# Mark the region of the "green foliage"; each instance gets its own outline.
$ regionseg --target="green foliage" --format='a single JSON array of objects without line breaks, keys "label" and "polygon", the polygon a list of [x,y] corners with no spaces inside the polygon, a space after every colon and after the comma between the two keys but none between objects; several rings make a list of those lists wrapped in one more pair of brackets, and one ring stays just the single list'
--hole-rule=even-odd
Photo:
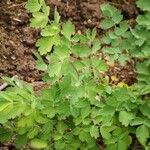
[{"label": "green foliage", "polygon": [[[54,20],[49,21],[49,7],[45,4],[44,0],[28,0],[26,7],[32,14],[31,26],[41,29],[41,35],[36,44],[39,54],[35,53],[37,60],[36,66],[39,70],[44,71],[44,76],[43,80],[50,86],[42,90],[40,94],[36,95],[31,85],[15,78],[11,79],[7,78],[3,78],[10,86],[4,91],[0,91],[0,124],[2,125],[0,129],[0,141],[5,141],[13,138],[18,149],[24,148],[28,144],[34,149],[39,149],[50,150],[54,149],[59,150],[98,150],[99,148],[97,141],[99,138],[104,144],[106,150],[127,150],[133,142],[131,135],[135,135],[140,143],[147,150],[149,149],[150,121],[150,103],[148,95],[150,91],[149,85],[150,69],[149,53],[148,48],[149,32],[148,27],[140,23],[133,29],[129,28],[128,23],[122,20],[123,16],[116,8],[107,4],[102,5],[101,9],[106,18],[101,24],[102,29],[107,29],[112,28],[103,36],[102,45],[96,35],[96,29],[90,30],[88,29],[85,34],[79,34],[75,33],[75,26],[69,21],[63,24],[60,23],[60,17],[56,9],[54,13]],[[110,86],[107,76],[104,76],[108,70],[109,66],[99,55],[101,51],[111,59],[107,61],[118,61],[123,64],[132,56],[144,60],[143,62],[137,63],[138,82],[130,87],[124,87]],[[136,2],[141,9],[150,11],[142,4],[142,0]]]},{"label": "green foliage", "polygon": [[138,7],[145,11],[150,11],[150,1],[148,0],[137,0],[137,2],[136,3]]},{"label": "green foliage", "polygon": [[145,83],[149,85],[150,83],[150,63],[149,65],[148,61],[143,61],[145,62],[139,63],[137,64],[136,69],[137,67],[138,76],[138,80],[143,83]]},{"label": "green foliage", "polygon": [[32,11],[33,18],[31,20],[31,27],[40,28],[38,27],[42,28],[46,26],[49,20],[48,18],[49,14],[50,7],[49,9],[48,5],[47,7],[44,0],[28,0],[27,5],[26,3],[26,7],[31,13]]},{"label": "green foliage", "polygon": [[47,142],[39,139],[33,139],[31,142],[31,146],[34,148],[38,149],[42,149],[47,147]]},{"label": "green foliage", "polygon": [[146,145],[147,139],[148,139],[150,135],[149,134],[149,128],[143,125],[142,125],[138,127],[136,131],[136,135],[139,140],[141,143],[141,144]]},{"label": "green foliage", "polygon": [[101,28],[106,29],[108,29],[112,27],[117,24],[119,24],[122,19],[123,19],[123,15],[121,15],[120,11],[114,7],[108,4],[105,4],[101,5],[101,8],[103,15],[107,17],[106,19],[101,22]]},{"label": "green foliage", "polygon": [[28,10],[33,13],[33,12],[37,12],[41,9],[43,0],[37,1],[39,0],[28,0],[27,4],[26,5],[27,10]]},{"label": "green foliage", "polygon": [[119,10],[118,10],[114,7],[108,4],[103,4],[102,6],[101,4],[101,9],[104,16],[106,16],[106,18],[102,21],[100,25],[102,29],[107,29],[112,28],[104,35],[102,40],[104,45],[106,46],[102,48],[103,53],[104,53],[109,56],[109,62],[112,63],[115,61],[119,61],[122,65],[125,65],[126,61],[129,60],[129,55],[127,49],[128,51],[128,43],[124,40],[128,38],[128,31],[129,27],[127,21],[123,21],[123,16]]},{"label": "green foliage", "polygon": [[[107,31],[103,38],[103,44],[105,45],[102,50],[106,55],[109,55],[109,60],[111,63],[117,60],[118,61],[123,65],[133,57],[145,59],[146,58],[148,59],[150,56],[150,49],[149,51],[150,44],[149,46],[150,34],[150,15],[149,4],[148,6],[149,1],[138,0],[137,2],[137,6],[141,9],[145,11],[143,15],[139,15],[136,20],[137,21],[137,25],[133,28],[129,28],[127,21],[123,21],[122,19],[116,23],[118,25],[113,24],[109,24],[104,25],[104,27],[111,26],[111,29]],[[107,18],[110,18],[108,19],[112,18],[116,11],[118,12],[118,17],[120,13],[120,17],[121,16],[120,12],[116,10],[116,8],[107,4],[101,5],[101,9],[104,15],[107,17],[106,19],[103,19],[108,23]]]}]

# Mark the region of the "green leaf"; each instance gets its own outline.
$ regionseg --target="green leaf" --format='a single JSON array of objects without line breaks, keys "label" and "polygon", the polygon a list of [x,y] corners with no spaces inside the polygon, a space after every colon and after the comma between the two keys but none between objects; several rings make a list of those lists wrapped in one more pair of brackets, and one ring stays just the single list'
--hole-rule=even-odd
[{"label": "green leaf", "polygon": [[[21,97],[16,94],[18,94],[17,91],[12,91],[14,92],[12,93],[10,93],[11,97],[4,92],[0,93],[1,94],[4,96],[2,100],[0,101],[1,105],[0,121],[2,123],[6,122],[8,119],[12,119],[20,115],[24,110],[26,106],[27,105],[23,102]],[[4,101],[5,100],[4,97],[10,101]],[[12,96],[14,99],[16,100],[12,101]],[[16,92],[15,94],[13,93],[15,92]],[[20,94],[22,94],[21,92]],[[9,104],[7,103],[9,102]]]},{"label": "green leaf", "polygon": [[31,12],[36,12],[40,10],[42,5],[42,3],[38,0],[28,0],[26,5],[26,9]]},{"label": "green leaf", "polygon": [[145,66],[147,65],[144,63],[139,63],[138,65],[137,63],[136,69],[137,67],[137,71],[139,74],[150,75],[150,71],[148,69],[150,68]]},{"label": "green leaf", "polygon": [[47,17],[44,13],[40,12],[34,12],[33,15],[33,19],[32,17],[30,26],[36,28],[43,28],[47,25],[48,21],[48,15]]},{"label": "green leaf", "polygon": [[100,27],[105,30],[110,28],[114,26],[115,24],[113,20],[109,19],[104,19],[106,20],[102,20],[100,24]]},{"label": "green leaf", "polygon": [[113,20],[115,24],[119,24],[122,20],[123,19],[123,15],[121,15],[119,11],[116,11],[113,16],[112,19]]},{"label": "green leaf", "polygon": [[96,28],[95,28],[92,30],[88,29],[86,32],[86,34],[89,40],[92,41],[96,38],[96,33],[97,35]]},{"label": "green leaf", "polygon": [[[101,9],[103,13],[103,15],[108,16],[106,17],[109,17],[102,21],[101,26],[103,29],[107,29],[112,27],[113,25],[117,24],[123,19],[123,15],[121,15],[121,12],[114,7],[108,4],[103,4],[102,6],[101,4]],[[102,22],[104,21],[104,23]]]},{"label": "green leaf", "polygon": [[109,139],[111,138],[111,135],[108,127],[103,127],[103,125],[100,129],[101,134],[103,138],[108,140]]},{"label": "green leaf", "polygon": [[136,66],[136,67],[138,74],[142,74],[148,76],[150,75],[150,70],[149,69],[150,67],[148,66],[147,65],[147,61],[142,62],[144,63],[138,63]]},{"label": "green leaf", "polygon": [[53,38],[51,37],[43,37],[39,39],[38,40],[36,44],[37,47],[39,47],[38,50],[42,56],[43,55],[46,54],[52,50],[53,42]]},{"label": "green leaf", "polygon": [[15,144],[16,148],[20,149],[26,145],[28,141],[28,139],[26,135],[27,134],[22,134],[24,135],[17,135],[15,138]]},{"label": "green leaf", "polygon": [[89,115],[91,111],[91,110],[90,106],[85,106],[87,107],[83,107],[81,110],[81,114],[82,118],[83,119]]},{"label": "green leaf", "polygon": [[79,139],[83,142],[88,141],[86,142],[90,142],[91,138],[89,137],[91,137],[89,133],[82,130],[82,131],[79,132]]},{"label": "green leaf", "polygon": [[136,3],[139,8],[145,11],[150,11],[150,1],[148,0],[138,0]]},{"label": "green leaf", "polygon": [[78,45],[73,46],[72,50],[74,54],[80,57],[88,57],[90,55],[91,51],[91,49],[86,45],[76,44]]},{"label": "green leaf", "polygon": [[111,17],[113,17],[115,12],[118,11],[115,7],[109,4],[102,4],[101,7],[102,12],[104,16]]},{"label": "green leaf", "polygon": [[144,125],[148,127],[149,129],[150,127],[150,119],[144,121]]},{"label": "green leaf", "polygon": [[58,59],[60,59],[62,62],[65,58],[69,58],[69,54],[70,55],[68,47],[67,48],[64,44],[64,46],[59,46],[55,47],[54,53],[57,55]]},{"label": "green leaf", "polygon": [[140,37],[140,36],[137,30],[135,29],[130,28],[130,30],[133,36],[137,39],[141,38]]},{"label": "green leaf", "polygon": [[58,140],[60,141],[55,142],[55,148],[58,150],[63,150],[64,149],[66,145],[63,140]]},{"label": "green leaf", "polygon": [[17,127],[24,128],[25,127],[29,127],[33,126],[34,120],[33,114],[28,115],[30,116],[23,117],[19,119],[17,123]]},{"label": "green leaf", "polygon": [[150,135],[149,130],[149,128],[144,125],[139,126],[136,130],[136,135],[139,141],[142,145],[145,145]]},{"label": "green leaf", "polygon": [[49,118],[53,118],[54,117],[56,113],[56,109],[53,107],[48,106],[46,107],[45,107],[43,111],[42,112],[42,113],[47,115]]},{"label": "green leaf", "polygon": [[115,30],[115,34],[119,36],[124,34],[128,29],[128,25],[127,21],[124,21],[120,23],[119,26],[121,27],[116,27]]},{"label": "green leaf", "polygon": [[111,113],[111,115],[103,116],[102,119],[102,125],[107,126],[112,126],[113,122],[114,117],[113,119],[112,115]]},{"label": "green leaf", "polygon": [[27,136],[29,139],[33,139],[39,132],[39,127],[35,127],[31,129],[27,135]]},{"label": "green leaf", "polygon": [[57,131],[58,132],[63,135],[66,129],[67,129],[67,125],[63,122],[61,121],[59,121],[56,127]]},{"label": "green leaf", "polygon": [[71,39],[71,35],[73,35],[75,31],[75,28],[71,21],[67,21],[63,26],[62,33],[69,41]]},{"label": "green leaf", "polygon": [[53,36],[59,33],[59,29],[60,30],[58,25],[55,23],[51,23],[51,24],[46,26],[41,32],[41,35],[45,37],[49,36]]},{"label": "green leaf", "polygon": [[43,71],[45,71],[47,69],[47,65],[46,64],[43,60],[41,56],[37,53],[34,53],[34,55],[35,55],[37,59],[36,64],[37,69]]},{"label": "green leaf", "polygon": [[109,140],[112,138],[111,132],[116,129],[119,129],[117,127],[113,125],[114,126],[108,126],[110,127],[106,126],[101,126],[100,129],[101,134],[104,139]]},{"label": "green leaf", "polygon": [[96,37],[97,33],[96,28],[92,28],[94,29],[91,31],[91,38],[90,38],[92,42]]},{"label": "green leaf", "polygon": [[104,72],[108,70],[108,66],[104,61],[94,57],[93,59],[92,57],[92,64],[95,68],[96,69],[100,72]]},{"label": "green leaf", "polygon": [[91,125],[90,132],[91,137],[94,137],[96,140],[99,136],[99,131],[98,127],[93,125],[92,127]]},{"label": "green leaf", "polygon": [[121,139],[118,140],[118,147],[117,145],[118,150],[121,150],[119,149],[123,150],[127,150],[129,147],[132,141],[131,137],[127,134],[123,134],[123,138],[121,134]]},{"label": "green leaf", "polygon": [[49,64],[48,69],[48,73],[50,77],[54,77],[55,75],[58,76],[60,75],[61,67],[62,67],[62,63],[60,62],[55,62],[51,64]]},{"label": "green leaf", "polygon": [[47,147],[47,142],[43,140],[39,139],[34,139],[31,141],[31,145],[33,148],[42,149]]},{"label": "green leaf", "polygon": [[150,57],[150,49],[149,45],[145,45],[141,50],[141,51],[147,59],[148,58]]},{"label": "green leaf", "polygon": [[117,37],[118,38],[115,34],[114,32],[110,31],[108,33],[110,38],[111,38],[112,41],[116,41]]},{"label": "green leaf", "polygon": [[57,132],[53,135],[55,141],[57,141],[58,142],[61,138],[62,140],[63,135]]},{"label": "green leaf", "polygon": [[111,106],[107,105],[105,105],[102,109],[101,114],[104,116],[108,116],[109,115],[113,116],[115,112],[115,108]]},{"label": "green leaf", "polygon": [[8,106],[13,104],[13,102],[5,101],[0,101],[0,111],[2,111],[8,107]]},{"label": "green leaf", "polygon": [[118,150],[117,145],[118,144],[109,144],[111,145],[107,145],[106,150]]},{"label": "green leaf", "polygon": [[9,140],[11,140],[12,136],[12,134],[11,130],[5,129],[4,127],[0,127],[0,142],[5,142]]},{"label": "green leaf", "polygon": [[104,35],[106,36],[103,36],[102,40],[104,44],[110,44],[112,40],[109,35],[108,32]]},{"label": "green leaf", "polygon": [[38,0],[41,1],[42,5],[42,11],[45,15],[46,16],[48,17],[50,12],[50,7],[46,5],[45,0]]},{"label": "green leaf", "polygon": [[98,39],[94,39],[93,43],[91,44],[93,45],[92,48],[93,53],[98,52],[96,51],[100,50],[101,46],[100,41]]},{"label": "green leaf", "polygon": [[138,24],[143,26],[147,28],[148,29],[150,29],[150,12],[145,15],[139,15],[136,20]]},{"label": "green leaf", "polygon": [[133,118],[135,117],[133,113],[125,111],[121,111],[119,114],[119,120],[122,124],[123,125],[127,127],[131,121],[131,120],[135,119]]},{"label": "green leaf", "polygon": [[146,116],[150,118],[150,108],[145,102],[145,104],[140,106],[140,110],[144,116]]},{"label": "green leaf", "polygon": [[132,126],[140,125],[144,123],[145,118],[137,117],[133,119],[130,123],[131,127]]},{"label": "green leaf", "polygon": [[60,16],[57,10],[57,8],[55,8],[54,17],[54,21],[58,24],[59,24],[60,18]]},{"label": "green leaf", "polygon": [[119,61],[121,65],[125,65],[126,63],[129,59],[129,57],[127,55],[121,54],[118,59],[118,61]]}]

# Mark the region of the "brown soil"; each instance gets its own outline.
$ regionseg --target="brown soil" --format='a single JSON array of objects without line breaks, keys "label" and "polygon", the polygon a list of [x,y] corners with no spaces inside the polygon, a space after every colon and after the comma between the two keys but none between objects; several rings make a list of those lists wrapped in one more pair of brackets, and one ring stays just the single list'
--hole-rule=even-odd
[{"label": "brown soil", "polygon": [[100,5],[107,2],[108,4],[108,2],[113,5],[122,10],[123,13],[126,19],[128,19],[131,23],[135,19],[138,14],[138,11],[136,7],[135,6],[135,1],[133,0],[122,0],[124,1],[116,0],[46,0],[49,5],[53,8],[56,6],[58,8],[61,15],[63,21],[66,20],[70,19],[76,25],[76,29],[79,30],[83,31],[88,28],[91,28],[96,27],[99,31],[101,35],[101,30],[99,27],[100,22],[103,17],[101,13],[100,12]]},{"label": "brown soil", "polygon": [[12,2],[10,1],[2,0],[0,3],[0,55],[0,76],[4,75],[7,76],[11,76],[16,75],[25,80],[31,82],[35,80],[39,80],[41,77],[41,73],[35,69],[35,61],[32,55],[32,54],[35,49],[34,45],[39,33],[39,32],[35,30],[28,27],[29,16],[25,10],[24,7],[24,2],[22,1],[16,1]]},{"label": "brown soil", "polygon": [[[121,65],[117,63],[112,67],[110,67],[109,71],[107,73],[110,78],[110,83],[114,85],[116,85],[120,82],[122,82],[130,86],[130,85],[134,84],[137,80],[136,79],[136,75],[135,66],[134,62],[131,62],[129,63],[125,66],[121,66]],[[117,78],[117,81],[113,81],[112,82],[111,77],[114,76]]]}]

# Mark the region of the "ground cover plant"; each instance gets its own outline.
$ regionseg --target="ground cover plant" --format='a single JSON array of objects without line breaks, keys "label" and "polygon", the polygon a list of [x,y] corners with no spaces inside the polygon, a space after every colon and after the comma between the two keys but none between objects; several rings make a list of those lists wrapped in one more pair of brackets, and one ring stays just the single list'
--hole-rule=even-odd
[{"label": "ground cover plant", "polygon": [[[71,21],[63,23],[60,20],[60,15],[55,7],[53,20],[49,20],[50,7],[46,5],[45,0],[27,0],[26,9],[31,12],[32,16],[31,21],[31,27],[41,29],[41,35],[36,44],[38,51],[34,54],[37,59],[36,67],[40,70],[44,72],[43,81],[49,86],[40,92],[40,95],[36,95],[34,91],[33,86],[16,78],[3,77],[3,80],[9,84],[6,90],[0,92],[0,141],[4,142],[8,140],[14,139],[16,147],[20,149],[29,147],[37,149],[54,150],[64,150],[68,149],[73,150],[95,150],[99,149],[114,150],[125,150],[131,148],[136,138],[145,150],[150,150],[150,145],[149,141],[150,133],[150,99],[149,95],[150,91],[150,53],[149,49],[150,29],[150,7],[148,0],[136,0],[137,7],[142,11],[142,15],[139,15],[136,20],[137,23],[135,27],[130,27],[119,10],[110,4],[104,4],[100,6],[104,18],[99,26],[106,31],[102,38],[98,38],[96,29],[87,29],[86,34],[76,33],[75,27]],[[122,82],[115,85],[110,84],[107,72],[110,65],[117,61],[123,65],[132,60],[136,61],[137,82],[130,86]]]}]

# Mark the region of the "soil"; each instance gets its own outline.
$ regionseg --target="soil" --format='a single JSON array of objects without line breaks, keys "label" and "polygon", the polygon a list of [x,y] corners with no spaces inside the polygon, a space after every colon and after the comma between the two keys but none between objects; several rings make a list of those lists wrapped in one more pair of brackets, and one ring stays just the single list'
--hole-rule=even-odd
[{"label": "soil", "polygon": [[[39,36],[39,31],[29,27],[29,23],[30,15],[24,8],[26,0],[0,0],[0,76],[12,76],[16,75],[20,78],[28,82],[34,82],[41,81],[42,76],[42,72],[38,71],[35,67],[35,60],[33,54],[34,50],[36,52],[35,43]],[[103,30],[99,28],[99,23],[103,17],[100,11],[100,4],[105,3],[103,2],[108,2],[115,6],[121,10],[125,17],[129,22],[131,26],[134,26],[136,17],[140,11],[135,7],[135,0],[121,0],[123,1],[117,0],[46,0],[47,4],[51,6],[51,14],[53,14],[54,8],[57,7],[60,13],[62,21],[65,21],[69,19],[75,24],[77,32],[84,32],[87,28],[91,28],[96,27],[98,31],[99,36],[103,35]],[[129,85],[133,84],[136,80],[136,76],[134,67],[134,63],[130,63],[126,66],[121,66],[117,64],[109,69],[108,74],[110,76],[116,76],[119,80],[124,82]],[[10,144],[2,147],[0,146],[0,150],[12,150],[15,148]],[[52,18],[52,15],[49,16]]]},{"label": "soil", "polygon": [[2,0],[0,3],[0,55],[0,76],[4,75],[7,76],[12,76],[17,75],[21,79],[25,80],[29,82],[33,82],[35,80],[40,80],[41,76],[41,73],[35,69],[35,61],[33,57],[33,51],[35,51],[35,49],[34,45],[37,38],[39,34],[39,32],[34,29],[30,28],[28,24],[29,20],[29,14],[25,11],[24,6],[25,3],[22,1],[15,1],[11,2],[11,1]]},{"label": "soil", "polygon": [[4,144],[0,144],[0,150],[16,150],[15,146],[11,143],[8,143]]},{"label": "soil", "polygon": [[[131,85],[135,83],[137,81],[136,78],[137,74],[136,76],[135,65],[133,61],[129,63],[125,66],[121,66],[121,65],[117,63],[112,67],[110,67],[109,72],[108,70],[107,74],[110,78],[110,83],[114,85],[116,85],[120,82],[122,82],[130,86]],[[113,76],[115,76],[117,80],[116,81],[112,81],[111,78]]]}]

